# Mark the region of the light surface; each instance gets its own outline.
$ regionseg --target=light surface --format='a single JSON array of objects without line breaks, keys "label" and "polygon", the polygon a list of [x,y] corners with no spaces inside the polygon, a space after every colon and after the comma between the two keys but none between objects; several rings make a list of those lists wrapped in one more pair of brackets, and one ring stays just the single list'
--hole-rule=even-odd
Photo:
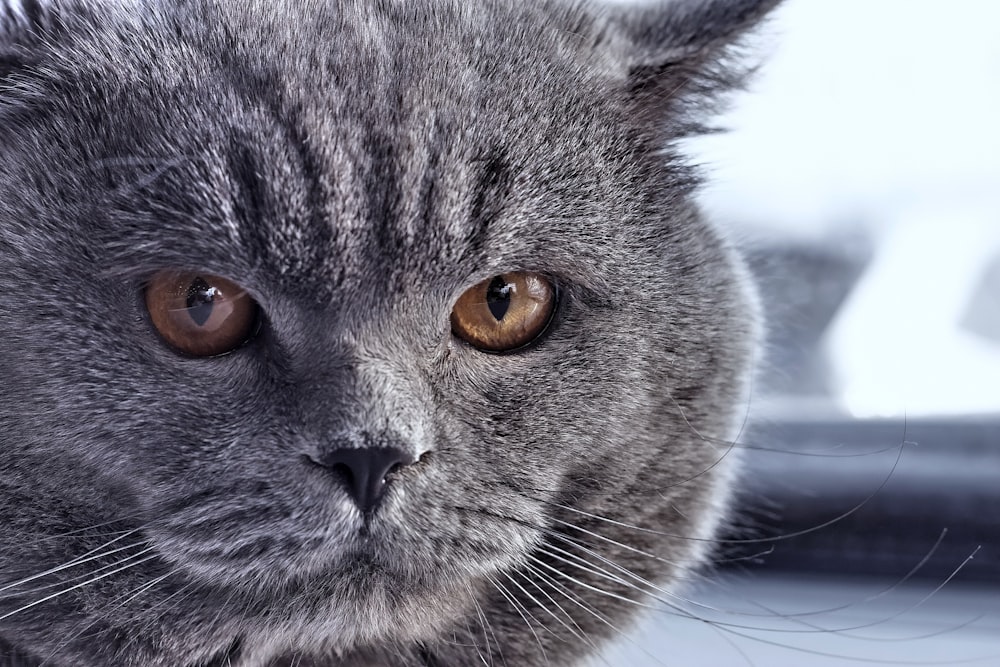
[{"label": "light surface", "polygon": [[983,667],[1000,665],[1000,596],[994,588],[950,584],[935,592],[938,582],[904,582],[894,589],[895,581],[772,577],[756,578],[728,578],[709,588],[689,594],[698,605],[684,604],[685,612],[706,620],[694,620],[665,608],[649,615],[630,641],[622,640],[591,666],[620,667],[840,667],[874,665],[965,665]]}]

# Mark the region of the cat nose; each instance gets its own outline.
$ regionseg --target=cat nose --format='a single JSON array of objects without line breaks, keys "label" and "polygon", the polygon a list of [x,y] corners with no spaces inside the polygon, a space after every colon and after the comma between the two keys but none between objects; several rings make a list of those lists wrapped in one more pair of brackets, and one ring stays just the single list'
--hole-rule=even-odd
[{"label": "cat nose", "polygon": [[320,463],[340,476],[353,500],[362,513],[369,514],[379,504],[386,485],[386,476],[397,468],[414,463],[416,459],[408,453],[394,447],[378,447],[376,448],[338,448],[323,454]]}]

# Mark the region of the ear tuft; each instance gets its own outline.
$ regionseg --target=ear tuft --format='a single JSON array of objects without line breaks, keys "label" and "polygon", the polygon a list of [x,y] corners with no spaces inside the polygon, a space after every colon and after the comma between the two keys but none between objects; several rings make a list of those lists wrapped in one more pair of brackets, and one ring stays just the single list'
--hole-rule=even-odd
[{"label": "ear tuft", "polygon": [[612,12],[612,21],[618,24],[640,57],[667,60],[681,60],[701,55],[706,56],[733,43],[761,22],[782,0],[660,0],[652,4],[620,7]]},{"label": "ear tuft", "polygon": [[700,126],[689,111],[700,111],[712,106],[721,93],[741,85],[752,68],[740,64],[735,52],[747,34],[752,32],[782,0],[657,0],[651,4],[615,7],[608,13],[608,27],[618,40],[618,66],[627,79],[627,93],[638,104],[640,112],[652,122],[658,122],[671,113],[677,122],[691,121],[690,131],[700,131]]}]

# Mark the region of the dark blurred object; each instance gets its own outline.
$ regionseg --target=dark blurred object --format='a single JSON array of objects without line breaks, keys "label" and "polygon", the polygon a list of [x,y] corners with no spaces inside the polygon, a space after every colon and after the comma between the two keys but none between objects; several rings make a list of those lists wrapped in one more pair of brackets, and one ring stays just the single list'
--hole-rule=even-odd
[{"label": "dark blurred object", "polygon": [[[738,544],[749,535],[739,528],[727,537],[736,543],[736,555],[752,555],[773,547],[773,551],[755,560],[771,571],[902,577],[915,568],[914,576],[942,580],[958,569],[957,579],[1000,583],[1000,415],[978,417],[855,419],[837,408],[823,337],[873,257],[873,248],[864,236],[847,235],[822,241],[758,243],[750,252],[747,260],[758,283],[767,321],[766,360],[754,391],[754,417],[739,443],[748,450],[741,507],[743,522],[761,542]],[[969,301],[964,327],[987,338],[1000,330],[1000,257],[986,271]]]},{"label": "dark blurred object", "polygon": [[773,551],[759,560],[766,568],[799,572],[901,576],[916,568],[915,576],[943,580],[960,567],[957,580],[977,580],[1000,584],[1000,417],[988,419],[944,420],[840,420],[773,423],[752,428],[741,441],[747,446],[743,515],[756,529],[755,537],[769,539],[742,549],[748,555],[773,545]]}]

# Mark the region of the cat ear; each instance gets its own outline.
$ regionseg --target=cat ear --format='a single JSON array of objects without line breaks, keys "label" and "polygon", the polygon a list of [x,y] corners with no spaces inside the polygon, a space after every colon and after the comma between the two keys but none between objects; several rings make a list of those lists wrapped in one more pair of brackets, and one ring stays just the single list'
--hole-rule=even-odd
[{"label": "cat ear", "polygon": [[739,86],[751,69],[739,63],[735,53],[742,41],[782,0],[657,0],[640,5],[608,7],[605,38],[613,53],[614,67],[624,82],[625,92],[637,106],[640,113],[649,115],[651,121],[661,121],[669,115],[680,121],[693,115],[686,112],[712,105],[720,93]]}]

